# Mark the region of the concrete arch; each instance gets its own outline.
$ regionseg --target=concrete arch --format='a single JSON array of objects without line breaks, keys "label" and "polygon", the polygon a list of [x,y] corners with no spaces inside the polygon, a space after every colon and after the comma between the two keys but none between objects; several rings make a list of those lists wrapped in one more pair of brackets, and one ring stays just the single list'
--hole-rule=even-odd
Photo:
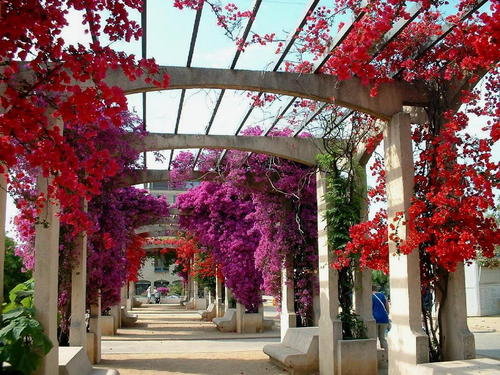
[{"label": "concrete arch", "polygon": [[180,134],[168,134],[150,133],[142,138],[130,137],[129,141],[134,148],[141,152],[174,149],[205,148],[216,149],[231,149],[265,154],[279,157],[311,166],[316,164],[316,155],[320,153],[324,152],[323,140],[316,138],[269,137],[255,136],[202,135]]},{"label": "concrete arch", "polygon": [[[382,84],[378,91],[378,95],[373,98],[370,94],[370,87],[356,78],[341,81],[332,75],[314,74],[303,74],[284,72],[240,70],[162,66],[159,71],[158,77],[166,73],[170,76],[170,86],[165,90],[203,88],[239,90],[265,92],[292,96],[331,103],[358,111],[370,114],[376,117],[387,121],[405,105],[425,106],[429,101],[425,87],[421,84],[411,84],[401,81],[395,81]],[[108,84],[122,88],[128,94],[156,91],[162,91],[142,78],[130,82],[120,68],[108,70],[106,80]]]},{"label": "concrete arch", "polygon": [[144,245],[143,248],[144,250],[148,250],[153,251],[159,249],[174,249],[178,247],[174,244],[146,244],[148,245]]},{"label": "concrete arch", "polygon": [[179,224],[178,226],[178,221],[172,219],[168,222],[163,224],[152,224],[143,226],[138,228],[134,231],[136,234],[149,233],[163,232],[172,231],[176,231],[180,229]]},{"label": "concrete arch", "polygon": [[[145,169],[138,169],[130,171],[127,175],[122,176],[120,179],[119,186],[129,186],[148,183],[158,182],[171,181],[170,175],[171,171],[167,170]],[[203,173],[199,171],[192,171],[193,180],[203,180],[210,179],[214,174],[209,172],[207,173]]]}]

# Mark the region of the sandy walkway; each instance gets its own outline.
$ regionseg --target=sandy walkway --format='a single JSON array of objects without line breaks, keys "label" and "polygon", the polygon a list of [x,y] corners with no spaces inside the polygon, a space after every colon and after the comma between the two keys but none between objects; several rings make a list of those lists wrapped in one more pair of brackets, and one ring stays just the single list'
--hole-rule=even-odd
[{"label": "sandy walkway", "polygon": [[262,374],[277,375],[287,374],[270,363],[267,356],[260,350],[256,351],[221,353],[171,354],[127,355],[105,355],[100,367],[113,368],[118,369],[121,375],[144,375],[163,374],[167,375],[182,374],[221,375],[258,375]]},{"label": "sandy walkway", "polygon": [[262,346],[270,342],[279,341],[279,330],[258,334],[239,335],[235,333],[219,333],[213,323],[200,321],[200,316],[195,312],[184,310],[178,306],[147,305],[134,311],[139,317],[136,327],[120,329],[117,336],[103,337],[102,361],[96,368],[115,368],[123,375],[183,374],[218,375],[256,375],[267,374],[271,375],[286,374],[286,372],[273,365],[262,351]]}]

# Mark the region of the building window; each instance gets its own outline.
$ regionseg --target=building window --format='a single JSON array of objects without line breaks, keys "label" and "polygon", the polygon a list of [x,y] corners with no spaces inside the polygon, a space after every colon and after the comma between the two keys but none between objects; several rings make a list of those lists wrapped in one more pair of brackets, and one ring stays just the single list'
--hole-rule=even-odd
[{"label": "building window", "polygon": [[147,287],[148,288],[151,284],[151,282],[146,280],[140,280],[135,283],[135,290],[136,288],[135,294],[137,295],[141,295],[146,294]]},{"label": "building window", "polygon": [[154,271],[157,272],[167,272],[168,270],[167,266],[166,268],[161,258],[154,257]]}]

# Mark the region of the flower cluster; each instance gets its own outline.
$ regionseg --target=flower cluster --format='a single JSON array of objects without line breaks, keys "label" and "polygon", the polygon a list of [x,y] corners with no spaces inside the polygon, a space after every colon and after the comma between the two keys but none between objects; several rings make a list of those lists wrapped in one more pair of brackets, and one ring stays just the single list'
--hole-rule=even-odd
[{"label": "flower cluster", "polygon": [[[229,151],[219,169],[222,174],[210,181],[202,182],[199,186],[178,197],[177,206],[186,215],[181,215],[181,227],[195,238],[210,256],[224,275],[228,287],[232,289],[236,299],[250,310],[255,309],[260,302],[261,289],[279,299],[281,291],[281,271],[285,266],[294,269],[299,312],[303,317],[309,316],[312,308],[312,297],[317,286],[315,269],[317,264],[316,251],[317,242],[315,180],[311,169],[296,163],[263,155],[253,155],[249,157],[245,152]],[[213,165],[213,160],[218,160],[219,152],[209,151],[200,156],[205,169]],[[192,169],[192,158],[187,155],[181,155],[182,162],[174,165],[187,165]],[[244,135],[261,135],[261,128],[249,128],[244,131]],[[289,129],[273,132],[272,136],[288,136],[293,132]],[[187,173],[180,169],[179,175]]]},{"label": "flower cluster", "polygon": [[[63,209],[60,218],[62,223],[74,227],[78,231],[90,229],[91,224],[82,208],[81,199],[89,200],[101,192],[104,180],[120,172],[120,166],[113,154],[96,139],[100,132],[123,127],[128,120],[122,115],[128,108],[123,90],[106,83],[106,74],[110,68],[120,67],[127,78],[132,80],[142,76],[154,85],[165,87],[168,82],[168,77],[159,76],[157,67],[153,60],[137,60],[132,56],[114,50],[108,45],[101,44],[100,37],[112,41],[137,39],[143,34],[137,23],[127,17],[130,10],[141,10],[142,2],[138,0],[126,1],[72,1],[67,3],[56,1],[25,0],[2,4],[1,17],[2,23],[0,50],[2,65],[0,76],[2,114],[0,116],[0,173],[9,173],[9,190],[11,194],[20,195],[26,190],[19,186],[18,164],[24,164],[25,170],[45,177],[52,176],[47,194],[37,194],[36,213],[31,217],[35,221],[47,199],[57,199]],[[90,44],[68,44],[61,36],[61,32],[68,24],[67,18],[70,11],[82,12],[84,26],[91,37]],[[79,153],[81,148],[89,151],[83,161]],[[75,145],[67,134],[72,133],[79,138]],[[99,14],[105,8],[109,16],[103,19]],[[63,126],[65,135],[61,135]]]}]

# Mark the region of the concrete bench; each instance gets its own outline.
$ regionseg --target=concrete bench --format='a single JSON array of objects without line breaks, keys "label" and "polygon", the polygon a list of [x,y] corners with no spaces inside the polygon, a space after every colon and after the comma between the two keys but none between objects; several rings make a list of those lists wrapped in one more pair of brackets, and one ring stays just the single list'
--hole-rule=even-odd
[{"label": "concrete bench", "polygon": [[185,304],[186,309],[189,310],[204,310],[207,308],[206,299],[202,298],[191,298],[191,300]]},{"label": "concrete bench", "polygon": [[280,367],[285,369],[293,375],[317,374],[319,370],[319,327],[307,327],[305,328],[289,328],[286,333],[282,343],[278,344],[269,344],[264,346],[263,351],[270,357],[271,361],[275,363]]},{"label": "concrete bench", "polygon": [[236,309],[228,309],[225,313],[223,317],[217,318],[215,318],[211,321],[216,325],[218,330],[222,332],[235,332],[236,330]]},{"label": "concrete bench", "polygon": [[59,375],[119,375],[118,371],[114,369],[94,369],[91,364],[86,353],[82,347],[72,346],[74,347],[59,347]]},{"label": "concrete bench", "polygon": [[212,321],[212,319],[216,318],[216,307],[214,303],[212,303],[208,306],[207,310],[201,312],[201,316],[202,320],[211,321]]},{"label": "concrete bench", "polygon": [[135,297],[133,297],[131,298],[132,302],[132,308],[137,308],[142,306],[142,302]]},{"label": "concrete bench", "polygon": [[129,314],[127,310],[122,305],[121,312],[121,326],[124,327],[133,327],[138,319],[138,315],[136,314]]}]

